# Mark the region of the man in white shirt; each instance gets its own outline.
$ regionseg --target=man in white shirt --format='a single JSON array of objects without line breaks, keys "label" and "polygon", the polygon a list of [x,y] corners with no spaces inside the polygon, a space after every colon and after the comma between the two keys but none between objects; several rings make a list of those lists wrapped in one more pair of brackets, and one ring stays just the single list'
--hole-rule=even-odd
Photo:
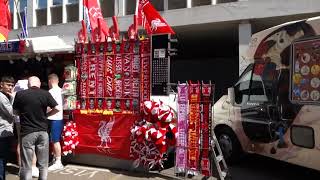
[{"label": "man in white shirt", "polygon": [[59,112],[53,115],[48,117],[50,125],[50,136],[51,141],[53,144],[53,152],[55,160],[53,165],[52,165],[47,169],[50,171],[58,170],[59,169],[63,169],[63,166],[61,160],[61,147],[60,142],[64,124],[63,121],[63,106],[62,89],[58,86],[59,80],[58,76],[55,74],[50,74],[48,77],[48,84],[50,89],[49,91],[50,93],[58,104],[58,106]]}]

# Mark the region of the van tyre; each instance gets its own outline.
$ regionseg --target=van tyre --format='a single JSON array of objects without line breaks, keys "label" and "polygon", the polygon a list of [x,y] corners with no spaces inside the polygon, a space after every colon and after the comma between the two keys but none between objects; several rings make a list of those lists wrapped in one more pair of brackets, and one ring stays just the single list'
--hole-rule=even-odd
[{"label": "van tyre", "polygon": [[232,164],[238,162],[240,159],[243,153],[240,143],[237,137],[231,128],[224,127],[222,128],[217,128],[215,132],[221,149],[223,153],[224,158],[228,164]]}]

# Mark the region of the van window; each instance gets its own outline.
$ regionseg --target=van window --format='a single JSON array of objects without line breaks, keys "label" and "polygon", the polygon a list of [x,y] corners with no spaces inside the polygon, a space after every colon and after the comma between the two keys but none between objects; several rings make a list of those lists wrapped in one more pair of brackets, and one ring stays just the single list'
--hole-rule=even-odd
[{"label": "van window", "polygon": [[254,69],[254,74],[253,72],[251,83],[249,100],[252,101],[258,101],[262,102],[271,101],[274,87],[277,75],[276,70],[276,66],[274,63],[270,62],[269,63],[259,64],[255,64]]},{"label": "van window", "polygon": [[261,76],[254,74],[253,73],[251,84],[249,100],[252,101],[260,101],[265,102],[263,101],[268,101],[268,99],[266,95],[264,85]]},{"label": "van window", "polygon": [[244,103],[248,100],[250,84],[250,80],[252,75],[252,65],[246,69],[239,80],[235,85],[234,87],[235,95],[235,103],[239,105]]}]

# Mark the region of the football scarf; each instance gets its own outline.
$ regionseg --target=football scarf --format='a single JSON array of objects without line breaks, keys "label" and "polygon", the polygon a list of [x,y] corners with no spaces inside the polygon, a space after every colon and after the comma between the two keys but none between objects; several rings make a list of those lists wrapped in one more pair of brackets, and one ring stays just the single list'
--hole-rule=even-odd
[{"label": "football scarf", "polygon": [[87,110],[88,108],[90,112],[94,112],[95,108],[96,92],[97,81],[96,83],[97,78],[96,78],[98,74],[97,73],[97,63],[96,48],[94,43],[89,43],[90,50],[89,52],[88,59],[89,57],[88,79],[88,93],[87,95],[89,98],[87,102]]},{"label": "football scarf", "polygon": [[200,117],[200,84],[191,84],[190,82],[189,87],[189,112],[188,133],[188,156],[187,169],[188,169],[187,173],[189,174],[196,175],[198,174],[199,152],[199,147]]},{"label": "football scarf", "polygon": [[139,40],[132,40],[134,41],[130,41],[130,46],[132,47],[130,50],[133,55],[132,68],[132,78],[133,76],[132,83],[132,96],[133,100],[132,101],[133,111],[136,113],[140,113],[140,75],[141,71],[140,54],[140,45]]},{"label": "football scarf", "polygon": [[121,99],[123,95],[123,69],[122,52],[123,50],[120,43],[114,43],[114,48],[113,48],[115,56],[115,67],[114,88],[114,92],[115,100],[113,112],[122,112],[122,101]]},{"label": "football scarf", "polygon": [[209,146],[211,132],[210,131],[211,108],[212,90],[212,85],[210,84],[202,84],[201,95],[202,95],[201,104],[201,109],[202,114],[201,115],[201,151],[202,149],[201,156],[201,171],[202,175],[209,177],[210,175],[210,171],[209,150],[210,144]]},{"label": "football scarf", "polygon": [[84,51],[81,59],[81,63],[79,70],[80,68],[80,88],[79,86],[80,94],[80,103],[81,101],[80,108],[81,110],[85,110],[87,107],[86,96],[87,98],[88,92],[88,80],[89,58],[87,54],[86,54],[88,50],[88,44],[84,44]]},{"label": "football scarf", "polygon": [[179,84],[178,87],[178,120],[177,132],[178,134],[176,146],[176,169],[177,173],[180,173],[185,172],[185,168],[187,167],[187,153],[186,149],[187,145],[187,133],[188,113],[188,88],[187,84]]},{"label": "football scarf", "polygon": [[132,107],[132,65],[132,61],[133,55],[130,50],[131,49],[130,42],[126,41],[123,41],[122,45],[123,47],[123,52],[124,52],[122,56],[123,62],[123,98],[124,109],[123,113],[132,113],[133,108]]},{"label": "football scarf", "polygon": [[103,108],[105,108],[104,99],[105,96],[104,91],[104,86],[105,88],[104,81],[104,70],[105,64],[104,47],[104,43],[102,42],[98,42],[96,43],[97,55],[96,74],[96,105],[95,105],[97,113],[101,113]]},{"label": "football scarf", "polygon": [[141,81],[142,79],[141,88],[141,102],[148,101],[150,98],[150,40],[148,39],[146,39],[141,41],[140,53],[141,61],[141,77],[142,75]]},{"label": "football scarf", "polygon": [[113,93],[114,85],[114,67],[115,57],[113,51],[113,47],[111,42],[107,42],[106,45],[106,49],[107,55],[106,53],[105,70],[105,88],[106,106],[106,112],[105,110],[104,114],[112,114],[113,107],[113,103],[114,91]]}]

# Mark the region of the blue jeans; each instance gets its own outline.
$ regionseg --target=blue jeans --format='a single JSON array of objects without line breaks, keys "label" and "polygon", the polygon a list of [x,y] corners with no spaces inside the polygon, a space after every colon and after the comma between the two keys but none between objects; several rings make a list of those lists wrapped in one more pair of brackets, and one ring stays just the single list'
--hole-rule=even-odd
[{"label": "blue jeans", "polygon": [[5,172],[6,174],[6,168],[7,158],[9,154],[12,137],[2,137],[4,138],[0,138],[0,180],[5,180],[6,178]]},{"label": "blue jeans", "polygon": [[34,132],[21,137],[21,142],[20,149],[21,159],[20,180],[32,180],[32,160],[34,152],[35,151],[37,159],[37,166],[39,169],[40,174],[39,175],[39,180],[47,180],[48,170],[49,148],[49,142],[48,133],[45,131],[41,131],[39,132]]}]

